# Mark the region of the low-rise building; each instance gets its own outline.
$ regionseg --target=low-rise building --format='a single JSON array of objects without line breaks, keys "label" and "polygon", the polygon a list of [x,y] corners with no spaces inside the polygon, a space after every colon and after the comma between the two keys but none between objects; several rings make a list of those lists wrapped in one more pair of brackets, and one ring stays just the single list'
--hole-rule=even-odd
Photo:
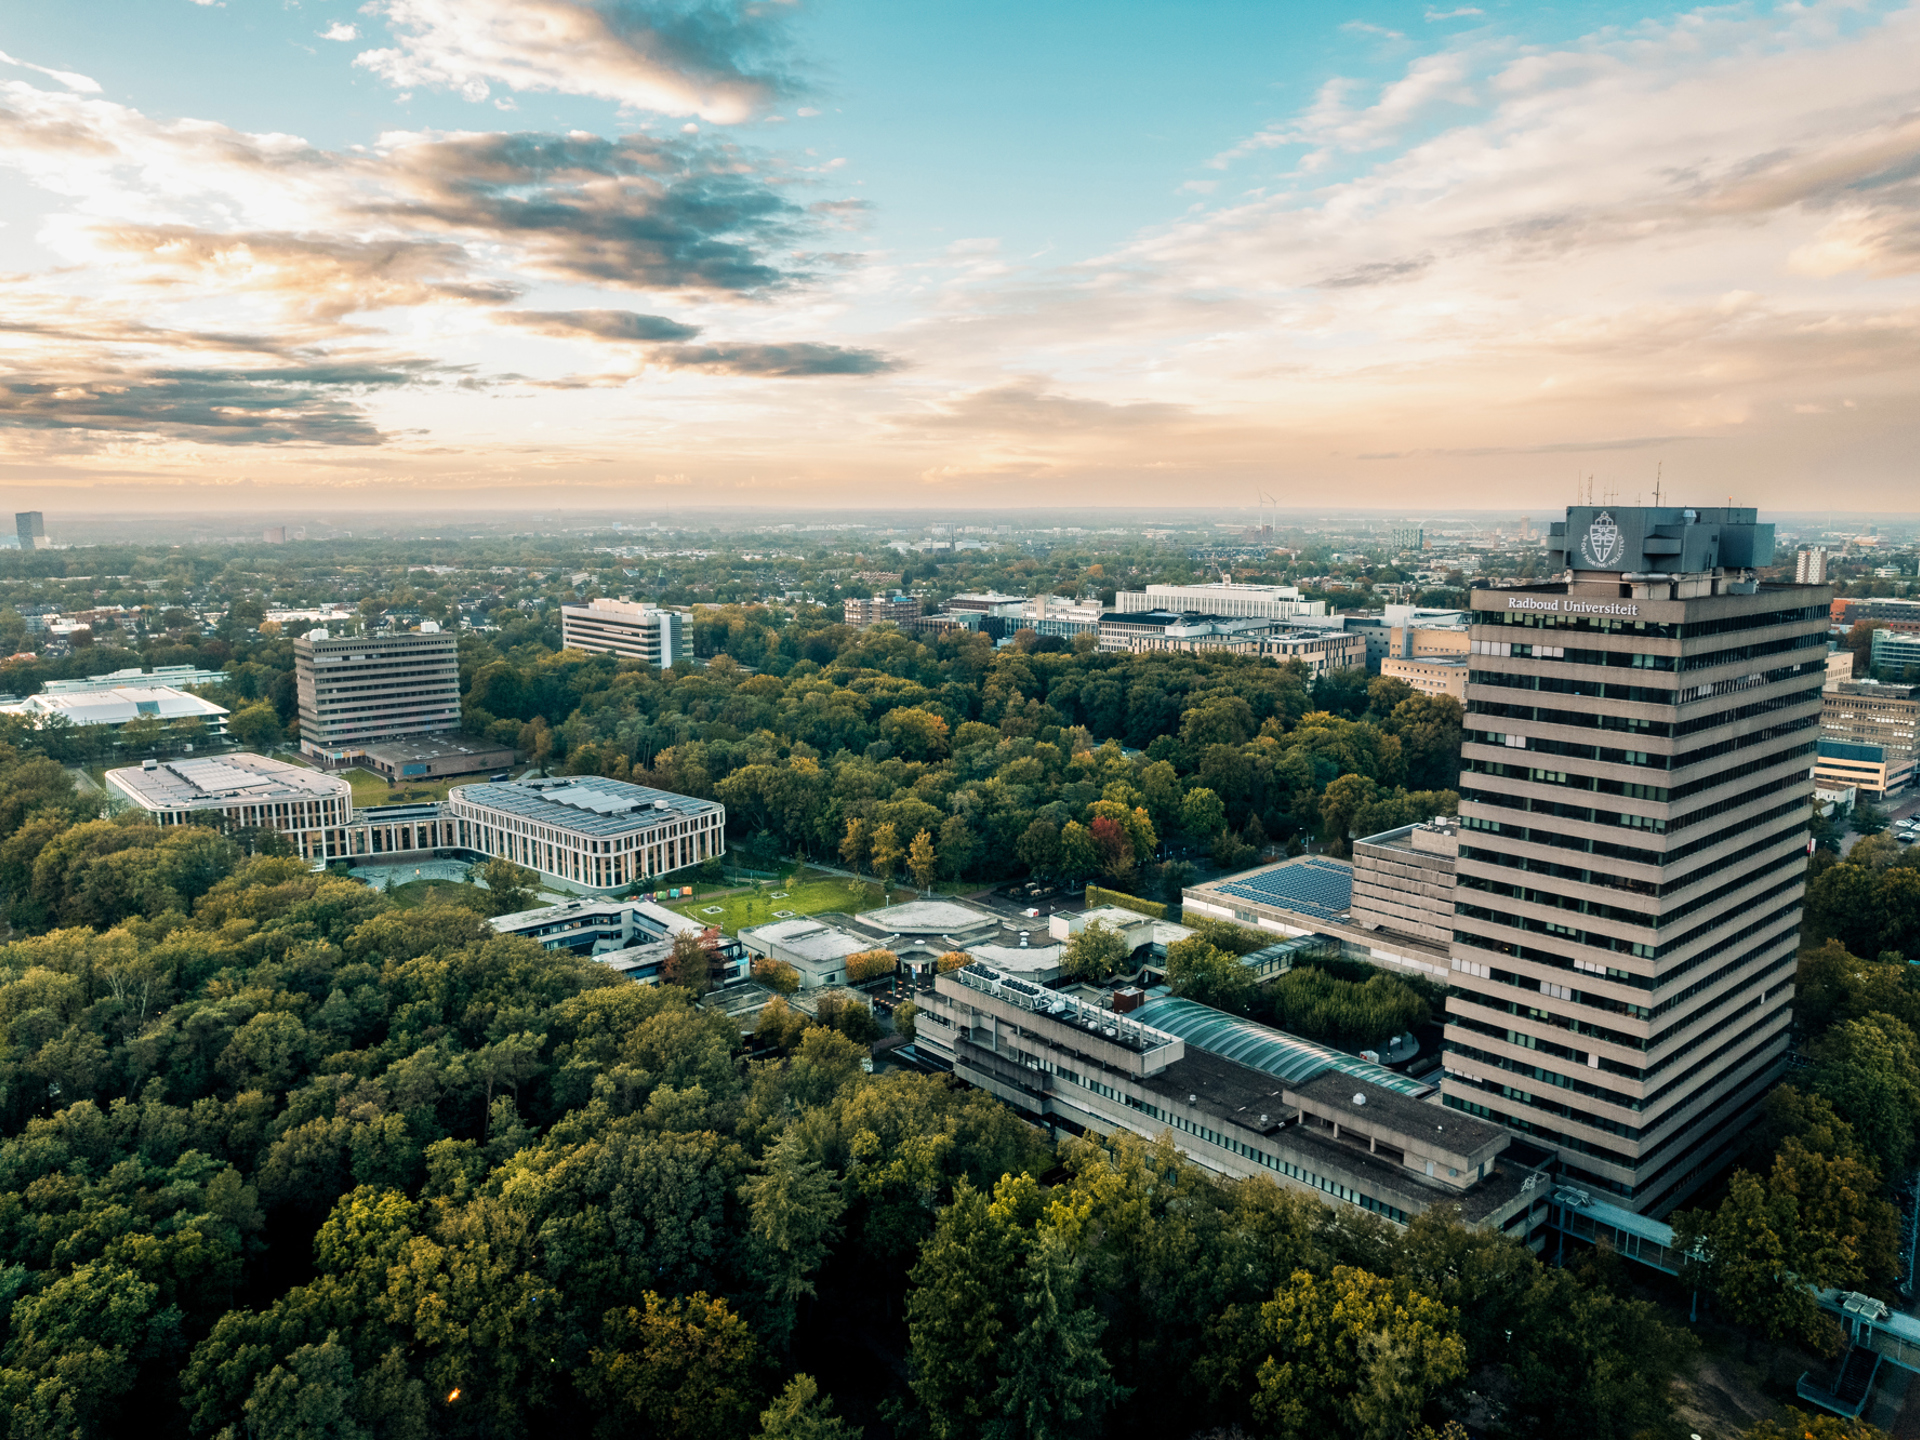
[{"label": "low-rise building", "polygon": [[108,792],[144,810],[162,827],[211,822],[232,831],[267,830],[280,832],[306,860],[343,859],[348,853],[346,836],[356,821],[350,785],[338,777],[315,769],[249,753],[160,761],[105,772]]},{"label": "low-rise building", "polygon": [[1224,1178],[1261,1177],[1372,1213],[1400,1226],[1435,1204],[1457,1209],[1466,1223],[1527,1238],[1545,1209],[1544,1160],[1496,1126],[1439,1107],[1435,1087],[1356,1057],[1185,1000],[1158,998],[1125,1015],[1021,979],[977,961],[937,977],[919,1000],[918,1054],[1048,1126],[1073,1133],[1166,1135],[1196,1164]]},{"label": "low-rise building", "polygon": [[517,751],[511,746],[499,745],[481,738],[456,732],[435,734],[369,744],[361,752],[360,765],[395,784],[506,770],[517,761]]},{"label": "low-rise building", "polygon": [[1870,744],[1858,744],[1822,739],[1818,743],[1812,774],[1817,789],[1857,788],[1862,797],[1878,800],[1903,792],[1914,781],[1916,766],[1911,754],[1904,757],[1891,755],[1886,747]]},{"label": "low-rise building", "polygon": [[489,857],[502,857],[565,884],[590,891],[622,889],[725,854],[725,810],[722,804],[597,776],[574,776],[458,786],[450,790],[446,810],[459,848]]},{"label": "low-rise building", "polygon": [[[1285,938],[1312,937],[1343,953],[1388,968],[1444,981],[1450,977],[1451,924],[1446,927],[1446,940],[1435,940],[1419,926],[1396,918],[1384,895],[1402,882],[1389,868],[1397,863],[1411,863],[1412,842],[1391,839],[1402,831],[1356,841],[1354,861],[1324,856],[1296,857],[1184,889],[1183,916],[1226,919]],[[1445,837],[1435,836],[1432,863],[1418,865],[1428,884],[1452,879]],[[1356,871],[1373,878],[1364,881],[1356,915]],[[1451,899],[1433,902],[1451,912]]]},{"label": "low-rise building", "polygon": [[495,917],[488,922],[496,932],[530,938],[549,950],[563,950],[586,956],[639,983],[658,983],[676,936],[695,935],[714,954],[714,982],[724,984],[746,979],[749,960],[744,947],[716,931],[654,902],[638,900],[579,899]]},{"label": "low-rise building", "polygon": [[850,918],[839,914],[789,917],[741,929],[738,940],[753,959],[765,959],[787,965],[797,972],[803,986],[809,989],[843,985],[847,982],[845,967],[848,956],[879,948],[865,937],[853,935],[847,923]]},{"label": "low-rise building", "polygon": [[1824,689],[1830,692],[1853,677],[1855,653],[1847,649],[1836,649],[1829,652],[1826,664],[1826,678]]},{"label": "low-rise building", "polygon": [[224,737],[229,712],[226,708],[169,686],[125,684],[113,687],[42,693],[0,705],[0,712],[23,716],[38,728],[50,725],[102,728],[119,733],[135,722],[148,721],[158,724],[163,734],[188,729],[209,742]]},{"label": "low-rise building", "polygon": [[1121,614],[1168,611],[1240,618],[1259,618],[1282,622],[1299,615],[1325,615],[1326,601],[1305,601],[1297,587],[1218,583],[1214,584],[1149,584],[1140,591],[1118,591],[1114,609]]},{"label": "low-rise building", "polygon": [[131,687],[139,688],[162,687],[177,689],[184,686],[216,686],[226,684],[227,678],[224,672],[187,665],[155,666],[147,672],[135,667],[90,677],[46,681],[42,693],[49,695],[80,694]]},{"label": "low-rise building", "polygon": [[563,647],[591,653],[603,653],[640,661],[659,668],[669,668],[687,652],[683,640],[683,624],[681,614],[641,602],[596,598],[583,605],[561,605]]},{"label": "low-rise building", "polygon": [[1266,658],[1282,662],[1297,660],[1307,668],[1310,678],[1317,679],[1329,671],[1367,668],[1367,643],[1364,634],[1343,631],[1335,632],[1292,631],[1261,636],[1257,652]]},{"label": "low-rise building", "polygon": [[1920,634],[1888,627],[1872,632],[1871,662],[1876,678],[1895,680],[1920,680]]},{"label": "low-rise building", "polygon": [[1402,658],[1389,655],[1380,662],[1380,674],[1385,677],[1400,680],[1422,694],[1436,696],[1449,696],[1464,704],[1469,666],[1468,658]]}]

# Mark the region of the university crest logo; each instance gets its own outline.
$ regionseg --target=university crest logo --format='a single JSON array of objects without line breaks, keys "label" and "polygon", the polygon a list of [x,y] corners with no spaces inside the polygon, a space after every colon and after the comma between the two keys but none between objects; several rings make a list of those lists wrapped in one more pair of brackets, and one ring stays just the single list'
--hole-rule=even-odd
[{"label": "university crest logo", "polygon": [[1616,557],[1620,548],[1619,528],[1610,513],[1603,510],[1591,524],[1587,534],[1586,549],[1596,566],[1604,568]]}]

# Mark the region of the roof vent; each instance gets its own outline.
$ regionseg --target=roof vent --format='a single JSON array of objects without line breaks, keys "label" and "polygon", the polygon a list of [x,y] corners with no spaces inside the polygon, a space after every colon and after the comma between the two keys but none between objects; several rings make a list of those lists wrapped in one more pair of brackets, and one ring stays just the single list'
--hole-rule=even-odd
[{"label": "roof vent", "polygon": [[142,761],[142,767],[143,771],[153,771],[158,769],[158,761],[152,758],[148,758]]},{"label": "roof vent", "polygon": [[1362,1092],[1356,1092],[1353,1097],[1353,1103],[1357,1106],[1363,1106],[1367,1103],[1365,1094]]},{"label": "roof vent", "polygon": [[1259,1118],[1259,1124],[1263,1127],[1267,1126],[1270,1122],[1269,1115],[1262,1113]]}]

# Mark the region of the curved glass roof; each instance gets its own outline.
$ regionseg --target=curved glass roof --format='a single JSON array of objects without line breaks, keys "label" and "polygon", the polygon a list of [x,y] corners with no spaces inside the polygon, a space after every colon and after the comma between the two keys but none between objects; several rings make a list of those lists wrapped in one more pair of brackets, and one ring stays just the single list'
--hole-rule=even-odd
[{"label": "curved glass roof", "polygon": [[1329,1070],[1337,1071],[1403,1095],[1421,1099],[1435,1087],[1356,1056],[1187,999],[1162,997],[1151,999],[1129,1014],[1129,1018],[1143,1025],[1175,1035],[1201,1050],[1271,1074],[1289,1083],[1303,1083]]}]

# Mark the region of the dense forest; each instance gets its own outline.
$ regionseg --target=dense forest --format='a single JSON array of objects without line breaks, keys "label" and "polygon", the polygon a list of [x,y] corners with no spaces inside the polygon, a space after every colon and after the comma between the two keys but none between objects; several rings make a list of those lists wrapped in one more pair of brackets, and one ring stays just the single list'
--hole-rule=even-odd
[{"label": "dense forest", "polygon": [[1434,1215],[1403,1233],[1261,1181],[1224,1186],[1161,1145],[1050,1143],[990,1098],[927,1075],[863,1073],[864,1051],[833,1029],[804,1023],[750,1052],[733,1022],[680,989],[633,986],[589,962],[497,935],[455,904],[399,909],[382,894],[281,858],[244,858],[225,836],[99,818],[46,758],[0,753],[0,844],[8,883],[38,896],[0,952],[0,1197],[5,1297],[0,1389],[12,1436],[514,1436],[574,1428],[607,1435],[833,1437],[860,1425],[931,1437],[1168,1436],[1237,1425],[1257,1434],[1391,1436],[1444,1420],[1497,1372],[1507,1433],[1629,1435],[1660,1419],[1688,1340],[1594,1275],[1544,1269],[1520,1246]]}]

